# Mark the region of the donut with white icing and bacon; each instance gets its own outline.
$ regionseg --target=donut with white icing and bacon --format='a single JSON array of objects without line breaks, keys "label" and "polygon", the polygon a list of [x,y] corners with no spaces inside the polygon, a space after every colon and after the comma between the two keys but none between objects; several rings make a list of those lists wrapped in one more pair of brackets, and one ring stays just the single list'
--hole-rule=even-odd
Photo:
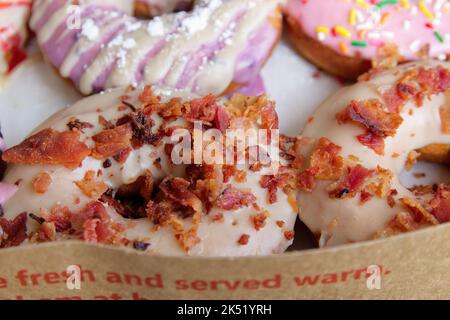
[{"label": "donut with white icing and bacon", "polygon": [[368,70],[372,65],[389,64],[393,62],[419,60],[426,57],[446,60],[450,52],[450,2],[446,0],[435,0],[425,1],[421,0],[377,1],[353,0],[344,1],[336,0],[289,0],[284,9],[287,21],[289,37],[299,53],[320,68],[334,75],[347,79],[353,80]]},{"label": "donut with white icing and bacon", "polygon": [[134,1],[124,0],[119,1],[87,0],[79,5],[70,0],[36,0],[33,5],[31,27],[35,32],[43,54],[52,65],[57,68],[62,76],[72,80],[81,93],[86,95],[109,88],[122,87],[130,85],[151,84],[185,90],[203,95],[210,93],[219,94],[248,83],[260,84],[253,81],[257,77],[262,66],[268,58],[279,37],[281,30],[281,14],[279,8],[280,0],[196,0],[191,11],[166,14],[147,20],[141,20],[132,16]]},{"label": "donut with white icing and bacon", "polygon": [[0,75],[6,74],[13,70],[16,66],[26,58],[26,54],[24,50],[23,46],[28,36],[28,30],[27,26],[31,5],[31,0],[0,0]]},{"label": "donut with white icing and bacon", "polygon": [[398,175],[417,158],[416,149],[433,144],[450,145],[450,62],[428,61],[411,63],[379,73],[368,74],[355,85],[342,89],[325,101],[312,116],[303,133],[304,143],[301,153],[304,158],[304,166],[297,179],[301,190],[298,197],[301,219],[319,239],[320,246],[329,246],[368,240],[450,221],[450,193],[447,186],[441,185],[426,197],[421,196],[402,185]]},{"label": "donut with white icing and bacon", "polygon": [[[295,178],[287,156],[276,162],[281,165],[276,173],[260,162],[222,165],[218,164],[177,165],[173,158],[174,143],[171,137],[175,129],[193,130],[193,121],[201,120],[205,129],[215,128],[224,133],[226,128],[242,129],[247,128],[275,129],[279,126],[273,103],[264,97],[237,96],[231,100],[218,100],[212,95],[192,100],[179,98],[170,99],[161,91],[162,101],[147,86],[144,90],[120,89],[87,98],[53,116],[21,144],[5,151],[3,158],[9,165],[4,181],[18,185],[18,191],[4,206],[3,222],[15,226],[3,240],[2,246],[67,239],[82,239],[93,242],[117,245],[133,246],[137,249],[165,255],[233,256],[262,255],[283,252],[292,242],[297,211],[295,192]],[[279,153],[280,149],[275,144],[271,152],[267,149],[269,156]],[[249,157],[251,153],[246,149],[244,157]]]}]

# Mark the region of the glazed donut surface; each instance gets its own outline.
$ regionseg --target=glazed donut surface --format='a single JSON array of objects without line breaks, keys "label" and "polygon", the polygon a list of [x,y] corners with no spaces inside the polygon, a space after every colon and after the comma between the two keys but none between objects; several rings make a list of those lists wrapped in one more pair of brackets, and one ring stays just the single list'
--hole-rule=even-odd
[{"label": "glazed donut surface", "polygon": [[[64,239],[76,239],[122,246],[133,246],[138,249],[166,255],[233,256],[252,255],[263,255],[282,252],[292,243],[293,229],[297,214],[296,200],[292,185],[295,178],[287,165],[281,166],[277,174],[270,174],[265,167],[241,165],[177,165],[173,163],[171,149],[174,143],[170,137],[174,130],[184,128],[192,130],[192,120],[204,120],[205,126],[221,129],[238,128],[278,127],[273,103],[262,97],[237,97],[229,102],[217,100],[212,96],[190,100],[189,94],[181,98],[172,93],[161,90],[162,102],[147,86],[144,90],[119,89],[85,99],[53,116],[36,130],[35,134],[21,144],[6,151],[4,157],[10,164],[4,181],[18,185],[18,191],[4,206],[4,218],[11,223],[19,219],[22,228],[26,220],[27,236],[17,239],[11,234],[2,246],[20,243],[30,243]],[[256,124],[259,117],[262,125]]]},{"label": "glazed donut surface", "polygon": [[210,93],[221,94],[233,83],[244,84],[251,81],[258,76],[260,69],[268,57],[279,36],[281,25],[281,16],[278,9],[279,0],[232,0],[196,1],[191,11],[164,15],[147,20],[139,20],[131,15],[133,1],[109,1],[91,0],[73,7],[71,0],[36,0],[33,5],[31,27],[36,33],[39,44],[44,55],[64,78],[70,78],[82,94],[89,94],[109,88],[143,84],[153,84],[187,90],[202,95]]},{"label": "glazed donut surface", "polygon": [[302,153],[305,158],[305,166],[298,179],[302,190],[299,194],[300,218],[320,239],[321,247],[368,240],[450,221],[450,197],[446,186],[440,185],[431,198],[426,201],[402,185],[399,175],[406,166],[410,166],[418,156],[416,149],[433,144],[450,145],[450,63],[431,61],[411,63],[385,72],[370,74],[356,84],[340,90],[325,101],[312,116],[303,133],[306,140]]}]

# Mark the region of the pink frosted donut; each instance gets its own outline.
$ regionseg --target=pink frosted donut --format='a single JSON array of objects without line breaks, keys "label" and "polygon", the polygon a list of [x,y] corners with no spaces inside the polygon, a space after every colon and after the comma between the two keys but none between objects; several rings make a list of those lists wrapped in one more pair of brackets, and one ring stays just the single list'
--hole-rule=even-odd
[{"label": "pink frosted donut", "polygon": [[[4,219],[17,227],[6,236],[3,246],[69,239],[75,239],[120,246],[129,246],[152,253],[170,255],[227,256],[262,255],[282,252],[292,243],[297,212],[295,193],[295,175],[287,157],[273,158],[283,148],[274,144],[277,139],[271,140],[274,148],[265,148],[263,144],[251,144],[249,148],[262,147],[279,168],[275,173],[267,164],[246,162],[222,164],[215,162],[178,163],[173,156],[177,154],[173,134],[178,129],[195,130],[194,122],[202,121],[199,131],[209,129],[224,132],[228,129],[277,129],[278,121],[273,102],[263,97],[249,97],[239,96],[230,100],[218,100],[212,95],[193,99],[183,94],[164,90],[159,98],[147,87],[143,90],[117,89],[89,97],[54,115],[37,129],[34,134],[19,145],[5,151],[3,157],[9,164],[5,177],[5,182],[18,184],[18,192],[4,205]],[[248,160],[247,149],[242,154]],[[192,149],[190,141],[186,148]]]},{"label": "pink frosted donut", "polygon": [[26,58],[26,56],[23,47],[28,35],[27,25],[31,6],[31,0],[11,0],[7,1],[0,1],[0,75],[10,72],[16,66]]},{"label": "pink frosted donut", "polygon": [[386,44],[396,44],[397,52],[403,60],[411,61],[425,56],[446,60],[450,50],[450,2],[446,0],[432,0],[428,1],[416,0],[383,1],[353,0],[345,1],[331,0],[289,0],[284,10],[288,20],[290,38],[300,53],[319,67],[331,73],[345,78],[354,79],[368,69],[371,65],[371,61]]},{"label": "pink frosted donut", "polygon": [[64,78],[70,78],[82,94],[89,94],[108,88],[146,83],[183,89],[200,94],[214,93],[219,95],[232,85],[242,85],[254,80],[258,76],[260,69],[268,57],[280,34],[279,0],[230,0],[196,1],[191,11],[164,15],[148,20],[140,20],[132,16],[131,1],[106,1],[92,0],[74,6],[71,0],[36,0],[33,5],[31,27],[36,33],[38,41],[44,55]]}]

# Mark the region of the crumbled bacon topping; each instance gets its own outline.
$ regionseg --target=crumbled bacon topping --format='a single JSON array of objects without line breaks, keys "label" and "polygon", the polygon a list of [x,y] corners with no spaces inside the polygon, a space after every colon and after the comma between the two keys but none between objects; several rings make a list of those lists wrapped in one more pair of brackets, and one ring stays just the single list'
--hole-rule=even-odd
[{"label": "crumbled bacon topping", "polygon": [[250,205],[256,201],[256,197],[251,193],[247,191],[242,191],[230,185],[229,185],[218,198],[216,202],[217,207],[227,211],[233,210],[237,210],[243,207]]},{"label": "crumbled bacon topping", "polygon": [[46,172],[42,172],[37,175],[37,176],[33,178],[32,183],[33,189],[36,193],[41,194],[45,194],[47,191],[52,182],[52,179],[50,175]]},{"label": "crumbled bacon topping", "polygon": [[277,202],[277,192],[278,188],[283,188],[288,185],[290,178],[291,178],[289,174],[276,174],[278,175],[262,176],[259,183],[262,188],[267,189],[268,193],[268,201],[271,205],[272,204]]},{"label": "crumbled bacon topping", "polygon": [[75,120],[71,120],[67,125],[70,130],[77,130],[83,133],[85,129],[89,129],[94,127],[91,123],[85,122],[83,122],[78,119],[73,119]]},{"label": "crumbled bacon topping", "polygon": [[116,127],[117,128],[112,129],[107,129],[93,136],[92,138],[95,143],[95,148],[93,152],[93,157],[100,159],[104,159],[115,156],[119,154],[125,150],[128,150],[131,144],[132,133],[131,126],[127,124]]},{"label": "crumbled bacon topping", "polygon": [[430,202],[432,213],[440,223],[450,222],[450,186],[438,185],[436,193],[434,197]]},{"label": "crumbled bacon topping", "polygon": [[290,240],[294,239],[295,233],[293,230],[289,230],[284,232],[284,236],[286,240]]},{"label": "crumbled bacon topping", "polygon": [[191,101],[187,103],[189,112],[185,116],[186,119],[190,121],[194,121],[198,120],[203,121],[208,123],[212,123],[215,119],[217,111],[217,105],[215,96],[210,94],[204,97],[197,99]]},{"label": "crumbled bacon topping", "polygon": [[263,212],[252,216],[251,219],[252,222],[255,229],[256,230],[258,231],[265,227],[267,218],[268,216],[267,212]]},{"label": "crumbled bacon topping", "polygon": [[18,145],[5,151],[2,158],[7,162],[17,164],[28,164],[33,165],[37,164],[54,165],[62,165],[70,169],[76,169],[81,163],[91,152],[89,148],[83,143],[79,141],[80,133],[73,131],[59,132],[52,129],[45,129],[30,137]]},{"label": "crumbled bacon topping", "polygon": [[352,167],[348,166],[346,170],[345,174],[329,192],[330,197],[335,198],[341,198],[348,194],[352,195],[356,191],[363,185],[367,178],[369,178],[376,170],[370,170],[358,164],[358,165]]},{"label": "crumbled bacon topping", "polygon": [[238,244],[243,245],[247,245],[249,241],[250,237],[248,234],[242,234],[238,240]]},{"label": "crumbled bacon topping", "polygon": [[312,154],[310,161],[310,167],[317,168],[317,172],[314,177],[319,180],[338,180],[342,173],[343,159],[339,154],[342,148],[332,142],[326,138],[320,138],[318,144],[316,148]]},{"label": "crumbled bacon topping", "polygon": [[27,213],[21,213],[16,217],[12,220],[8,220],[4,218],[0,218],[0,248],[4,248],[16,246],[20,245],[27,237],[26,231],[27,231],[26,225],[27,217]]},{"label": "crumbled bacon topping", "polygon": [[384,111],[382,103],[376,99],[371,100],[359,101],[352,100],[348,106],[340,113],[337,114],[337,119],[340,124],[349,122],[350,121],[362,125],[367,131],[365,135],[358,136],[358,140],[363,144],[375,150],[379,154],[383,155],[384,141],[381,145],[380,139],[389,136],[395,136],[396,131],[403,121],[402,117],[396,113]]},{"label": "crumbled bacon topping", "polygon": [[79,181],[75,181],[75,183],[80,190],[88,197],[95,199],[99,199],[108,189],[108,188],[104,182],[96,180],[96,172],[92,170],[90,170],[85,173],[83,180]]}]

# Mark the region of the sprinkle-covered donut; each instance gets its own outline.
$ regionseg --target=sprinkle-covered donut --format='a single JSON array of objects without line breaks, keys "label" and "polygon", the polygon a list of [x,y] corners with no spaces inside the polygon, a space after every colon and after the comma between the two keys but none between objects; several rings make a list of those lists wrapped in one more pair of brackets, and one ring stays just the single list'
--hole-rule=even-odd
[{"label": "sprinkle-covered donut", "polygon": [[[137,249],[167,255],[234,256],[251,255],[263,255],[282,252],[292,243],[294,225],[298,212],[294,190],[296,178],[285,151],[277,161],[273,155],[281,153],[273,134],[266,144],[250,144],[241,155],[248,160],[254,147],[263,151],[279,168],[274,172],[267,162],[259,161],[224,165],[202,161],[191,164],[179,163],[174,154],[179,155],[173,135],[182,128],[196,134],[214,129],[216,133],[234,129],[277,129],[278,121],[273,102],[263,96],[255,97],[237,96],[231,100],[218,100],[212,95],[192,100],[178,97],[169,99],[173,93],[161,92],[160,98],[147,86],[144,90],[120,89],[87,98],[51,117],[33,135],[17,146],[5,151],[3,157],[9,164],[4,181],[18,185],[18,191],[4,206],[4,218],[16,230],[3,239],[3,247],[19,243],[30,243],[67,239],[77,239],[106,244],[133,246]],[[202,121],[200,129],[193,124]]]},{"label": "sprinkle-covered donut", "polygon": [[139,20],[131,15],[130,1],[109,1],[91,0],[79,5],[74,5],[72,0],[36,0],[33,5],[31,27],[36,32],[39,45],[47,59],[56,67],[64,78],[70,78],[83,94],[89,94],[108,88],[142,84],[153,84],[187,90],[202,95],[210,93],[221,94],[231,86],[246,84],[255,79],[279,37],[281,29],[281,15],[278,9],[279,0],[197,0],[190,12],[181,12],[174,14],[167,14],[148,20]]},{"label": "sprinkle-covered donut", "polygon": [[447,186],[437,185],[433,193],[428,192],[428,197],[423,197],[401,185],[399,175],[405,167],[412,166],[418,155],[416,149],[432,144],[450,145],[450,63],[431,61],[414,62],[384,72],[370,74],[353,86],[342,89],[325,101],[312,116],[303,133],[304,139],[300,154],[304,156],[304,166],[298,180],[301,190],[298,199],[301,220],[318,236],[320,246],[329,246],[366,240],[418,229],[427,226],[450,221],[450,193]]},{"label": "sprinkle-covered donut", "polygon": [[23,61],[26,57],[23,47],[28,35],[27,26],[31,5],[31,0],[14,0],[4,1],[0,0],[0,76],[12,71],[19,63]]},{"label": "sprinkle-covered donut", "polygon": [[450,2],[446,0],[402,0],[388,1],[350,0],[346,1],[334,0],[290,0],[284,10],[287,17],[290,37],[295,46],[302,55],[319,67],[333,74],[346,79],[355,79],[370,68],[371,62],[375,57],[390,55],[395,59],[411,61],[427,57],[445,60],[450,53]]}]

